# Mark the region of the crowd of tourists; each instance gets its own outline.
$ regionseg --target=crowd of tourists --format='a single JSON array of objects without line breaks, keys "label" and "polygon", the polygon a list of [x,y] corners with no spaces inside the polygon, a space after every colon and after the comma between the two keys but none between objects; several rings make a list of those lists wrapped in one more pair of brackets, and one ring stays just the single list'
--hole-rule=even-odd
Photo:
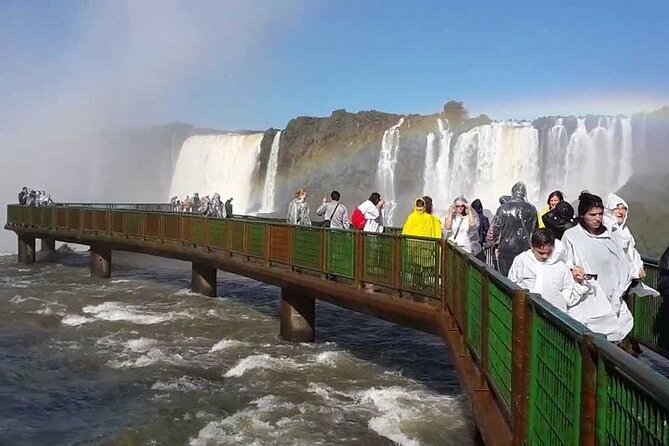
[{"label": "crowd of tourists", "polygon": [[207,216],[222,218],[230,218],[233,214],[233,198],[230,198],[223,203],[219,193],[214,193],[210,199],[209,195],[201,197],[196,191],[192,196],[186,195],[184,199],[180,200],[176,195],[170,198],[170,207],[173,212],[185,212],[198,213]]},{"label": "crowd of tourists", "polygon": [[50,194],[43,190],[35,190],[31,188],[23,187],[18,196],[18,201],[20,205],[25,206],[44,206],[53,205],[53,201]]},{"label": "crowd of tourists", "polygon": [[[520,287],[541,295],[558,309],[565,312],[594,332],[605,335],[610,341],[621,342],[633,328],[633,317],[624,300],[629,292],[641,297],[660,294],[642,282],[646,274],[641,257],[635,246],[635,240],[627,224],[629,206],[624,199],[611,192],[605,199],[584,190],[579,196],[576,212],[560,190],[548,195],[546,208],[539,212],[527,199],[527,191],[523,182],[518,182],[511,189],[511,194],[500,197],[500,204],[491,222],[483,213],[483,204],[477,199],[472,202],[461,196],[454,200],[443,220],[433,214],[433,202],[430,196],[418,197],[413,204],[413,209],[402,227],[402,234],[416,237],[445,238],[466,252],[493,267]],[[315,213],[323,218],[322,226],[343,229],[356,229],[368,232],[384,232],[383,214],[384,202],[379,193],[374,192],[350,214],[338,191],[332,191],[329,197],[325,197]],[[312,226],[306,190],[299,189],[288,206],[287,223]]]}]

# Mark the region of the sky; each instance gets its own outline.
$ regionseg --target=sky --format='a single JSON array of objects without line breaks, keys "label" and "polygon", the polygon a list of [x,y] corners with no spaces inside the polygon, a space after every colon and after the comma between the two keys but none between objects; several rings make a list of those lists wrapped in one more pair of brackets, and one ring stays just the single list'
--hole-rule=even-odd
[{"label": "sky", "polygon": [[495,119],[530,119],[547,114],[628,113],[654,109],[669,102],[669,1],[487,1],[304,0],[138,1],[127,0],[54,2],[5,0],[0,5],[0,129],[10,133],[56,119],[58,125],[81,126],[92,119],[106,124],[141,125],[178,121],[220,129],[261,129],[284,126],[293,117],[301,115],[323,116],[338,108],[353,111],[373,109],[398,113],[434,113],[450,99],[463,101],[472,114],[484,113]]}]

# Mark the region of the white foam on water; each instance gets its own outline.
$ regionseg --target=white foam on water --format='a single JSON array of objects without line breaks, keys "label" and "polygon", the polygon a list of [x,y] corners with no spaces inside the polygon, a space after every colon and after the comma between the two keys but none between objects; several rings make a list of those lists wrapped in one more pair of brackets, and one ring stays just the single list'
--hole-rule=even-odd
[{"label": "white foam on water", "polygon": [[277,370],[289,368],[298,368],[297,364],[294,361],[287,359],[274,358],[267,354],[260,354],[246,357],[242,359],[232,368],[223,375],[226,377],[242,377],[247,371],[257,369],[273,369]]},{"label": "white foam on water", "polygon": [[158,341],[154,339],[147,338],[141,337],[142,338],[128,340],[125,344],[125,348],[135,353],[144,353],[148,351],[158,343]]},{"label": "white foam on water", "polygon": [[16,295],[10,299],[9,298],[9,302],[16,304],[20,304],[29,300],[37,300],[37,299],[30,297],[25,298],[19,295]]},{"label": "white foam on water", "polygon": [[220,351],[233,348],[244,347],[251,345],[250,343],[242,341],[231,339],[225,339],[221,340],[211,347],[210,352]]},{"label": "white foam on water", "polygon": [[173,313],[157,314],[146,311],[146,309],[137,306],[116,302],[105,302],[96,306],[91,305],[85,306],[82,311],[85,313],[93,315],[97,320],[116,321],[123,321],[141,325],[152,325],[180,318]]},{"label": "white foam on water", "polygon": [[44,315],[48,316],[53,315],[66,316],[66,307],[63,305],[49,303],[49,304],[44,305],[38,310],[34,314]]},{"label": "white foam on water", "polygon": [[129,283],[132,281],[128,279],[113,279],[115,280],[111,280],[110,283],[114,284]]},{"label": "white foam on water", "polygon": [[111,360],[107,362],[108,366],[116,369],[125,368],[141,368],[159,364],[182,365],[186,363],[182,356],[178,354],[167,354],[158,348],[151,348],[144,354],[139,357],[135,360],[126,360],[122,361],[118,360]]},{"label": "white foam on water", "polygon": [[201,294],[195,292],[189,289],[185,288],[183,289],[181,289],[174,293],[175,296],[201,296]]},{"label": "white foam on water", "polygon": [[325,351],[316,355],[315,359],[317,363],[322,364],[333,366],[336,365],[337,361],[341,358],[341,353],[337,351]]},{"label": "white foam on water", "polygon": [[65,315],[61,320],[61,324],[68,326],[79,326],[96,321],[94,319],[79,315]]},{"label": "white foam on water", "polygon": [[76,295],[77,293],[70,291],[62,290],[58,290],[53,292],[54,295]]},{"label": "white foam on water", "polygon": [[61,320],[61,324],[68,326],[79,326],[96,321],[94,319],[79,315],[65,315]]}]

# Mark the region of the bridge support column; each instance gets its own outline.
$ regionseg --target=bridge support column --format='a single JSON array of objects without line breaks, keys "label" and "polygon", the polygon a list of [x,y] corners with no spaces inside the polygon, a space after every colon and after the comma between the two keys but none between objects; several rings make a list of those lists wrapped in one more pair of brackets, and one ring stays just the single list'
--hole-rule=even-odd
[{"label": "bridge support column", "polygon": [[41,239],[41,249],[39,249],[43,252],[54,252],[55,250],[55,239],[50,237],[44,237],[42,238]]},{"label": "bridge support column", "polygon": [[285,287],[281,289],[280,334],[283,339],[293,342],[313,342],[315,338],[315,299],[307,294],[304,290],[294,287]]},{"label": "bridge support column", "polygon": [[18,234],[18,258],[19,262],[26,264],[30,264],[35,263],[35,237],[23,234]]},{"label": "bridge support column", "polygon": [[90,250],[90,270],[91,276],[99,278],[111,278],[111,249],[104,245],[91,245]]},{"label": "bridge support column", "polygon": [[192,265],[192,290],[197,293],[211,297],[216,297],[217,268],[212,267],[204,264],[193,262]]}]

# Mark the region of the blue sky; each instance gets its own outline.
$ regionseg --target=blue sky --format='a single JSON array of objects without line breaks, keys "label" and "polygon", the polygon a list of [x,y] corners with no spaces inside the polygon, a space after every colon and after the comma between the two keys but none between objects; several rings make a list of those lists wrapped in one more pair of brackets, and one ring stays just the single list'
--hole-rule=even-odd
[{"label": "blue sky", "polygon": [[340,107],[352,111],[372,109],[400,113],[436,113],[448,99],[463,100],[473,114],[485,113],[494,118],[533,118],[545,114],[620,113],[647,110],[669,102],[669,1],[568,1],[558,2],[516,1],[307,1],[186,1],[30,2],[7,0],[0,3],[0,118],[7,121],[77,115],[76,122],[93,114],[105,122],[141,125],[177,121],[224,129],[282,127],[296,115],[326,115]]}]

